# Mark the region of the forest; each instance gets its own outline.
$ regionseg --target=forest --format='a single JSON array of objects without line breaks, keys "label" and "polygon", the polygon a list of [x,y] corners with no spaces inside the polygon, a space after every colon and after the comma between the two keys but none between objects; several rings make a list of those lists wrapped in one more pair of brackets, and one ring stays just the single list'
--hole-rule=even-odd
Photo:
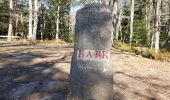
[{"label": "forest", "polygon": [[[113,46],[118,48],[127,50],[131,52],[134,52],[142,55],[141,50],[136,50],[136,47],[147,49],[147,51],[154,55],[153,52],[163,51],[168,51],[170,46],[170,13],[169,15],[170,9],[170,4],[169,0],[77,0],[18,0],[1,0],[0,5],[1,10],[0,17],[0,34],[2,37],[6,35],[8,40],[11,40],[12,36],[18,36],[23,39],[34,40],[55,40],[60,39],[67,42],[74,42],[74,35],[75,15],[75,11],[70,11],[77,7],[81,7],[85,4],[94,3],[103,3],[109,6],[112,12],[114,30],[112,34]],[[144,53],[143,55],[149,55]],[[140,51],[136,52],[135,51]]]}]

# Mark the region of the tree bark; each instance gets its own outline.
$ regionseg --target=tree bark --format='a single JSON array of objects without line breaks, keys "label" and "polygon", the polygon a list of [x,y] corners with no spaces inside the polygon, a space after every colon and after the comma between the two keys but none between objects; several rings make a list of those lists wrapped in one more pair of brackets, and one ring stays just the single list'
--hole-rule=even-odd
[{"label": "tree bark", "polygon": [[56,41],[59,37],[59,25],[60,19],[59,21],[60,13],[59,15],[60,11],[60,6],[58,4],[57,8],[56,17],[56,22],[55,20],[56,24]]},{"label": "tree bark", "polygon": [[169,19],[168,32],[167,41],[167,45],[166,45],[169,50],[170,48],[170,19]]},{"label": "tree bark", "polygon": [[[170,51],[170,17],[169,15],[168,26],[168,31],[166,43],[166,49],[167,47]],[[170,1],[168,1],[168,5],[169,7],[168,11],[170,12]]]},{"label": "tree bark", "polygon": [[23,25],[23,13],[21,13],[20,18],[21,25]]},{"label": "tree bark", "polygon": [[146,7],[146,17],[145,15],[146,21],[146,26],[148,31],[147,36],[147,45],[150,45],[151,41],[151,21],[152,13],[151,12],[153,11],[153,7],[152,4],[153,0],[149,0],[149,2],[147,6]]},{"label": "tree bark", "polygon": [[[117,15],[118,2],[119,1],[115,0],[113,2],[112,10],[113,22],[113,24],[114,30],[111,37],[112,43],[113,44],[114,39],[114,35],[116,32],[117,18],[118,18]],[[116,35],[116,37],[117,37],[117,36]]]},{"label": "tree bark", "polygon": [[160,28],[159,30],[160,21],[161,9],[160,11],[161,0],[158,0],[154,2],[155,15],[154,22],[154,27],[153,31],[154,29],[152,36],[151,50],[152,49],[154,49],[157,53],[159,49],[159,40],[160,36],[159,38],[160,34]]},{"label": "tree bark", "polygon": [[43,36],[44,24],[45,19],[44,16],[43,3],[43,1],[41,0],[40,2],[41,6],[40,4],[41,10],[41,27],[40,31],[41,35],[41,40],[43,40]]},{"label": "tree bark", "polygon": [[33,32],[32,27],[32,16],[33,18],[32,13],[32,0],[29,0],[29,30],[28,39],[32,39],[32,30]]},{"label": "tree bark", "polygon": [[16,35],[16,33],[18,30],[18,25],[19,19],[19,15],[17,13],[16,18],[15,27],[15,31],[14,35]]},{"label": "tree bark", "polygon": [[135,4],[134,0],[131,0],[131,8],[130,21],[130,35],[129,39],[130,47],[132,45],[133,35],[133,28],[134,14],[134,2]]},{"label": "tree bark", "polygon": [[36,40],[37,31],[38,17],[38,7],[39,9],[38,4],[38,0],[35,0],[34,3],[34,20],[33,33],[33,40]]},{"label": "tree bark", "polygon": [[123,9],[123,5],[121,1],[122,0],[118,1],[122,4],[119,12],[116,26],[116,31],[115,29],[116,33],[115,39],[118,40],[120,30],[122,17]]},{"label": "tree bark", "polygon": [[9,6],[10,8],[9,21],[8,34],[8,41],[11,41],[11,37],[9,36],[12,36],[13,32],[12,18],[13,4],[13,0],[9,0],[9,4],[10,2]]}]

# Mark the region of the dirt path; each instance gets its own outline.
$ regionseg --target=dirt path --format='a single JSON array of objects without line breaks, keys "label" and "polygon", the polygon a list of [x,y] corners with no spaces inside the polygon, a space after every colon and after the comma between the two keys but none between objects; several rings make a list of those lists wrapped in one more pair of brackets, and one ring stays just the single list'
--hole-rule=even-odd
[{"label": "dirt path", "polygon": [[[0,47],[0,100],[19,100],[62,100],[66,99],[68,90],[68,80],[70,65],[71,57],[73,50],[72,45],[48,45],[36,44],[34,45],[26,45],[8,46]],[[116,100],[170,100],[170,63],[166,62],[155,61],[137,56],[124,52],[113,49],[112,52],[112,62],[114,74],[113,78],[114,82],[113,87],[114,85],[114,92]]]},{"label": "dirt path", "polygon": [[151,60],[146,58],[143,58],[139,56],[132,55],[128,53],[116,51],[115,50],[112,54],[113,60],[111,60],[115,62],[113,62],[114,80],[114,89],[116,97],[119,100],[165,100],[170,100],[170,63]]}]

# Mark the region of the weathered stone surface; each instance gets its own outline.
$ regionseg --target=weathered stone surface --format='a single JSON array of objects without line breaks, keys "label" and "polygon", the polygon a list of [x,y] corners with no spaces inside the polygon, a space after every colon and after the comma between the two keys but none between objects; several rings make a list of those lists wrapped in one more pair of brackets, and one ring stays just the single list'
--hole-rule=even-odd
[{"label": "weathered stone surface", "polygon": [[111,12],[107,6],[103,4],[91,4],[87,5],[78,11],[76,17],[76,23],[75,28],[76,28],[74,52],[72,57],[71,68],[70,78],[71,80],[71,96],[74,98],[78,98],[75,100],[113,100],[113,77],[112,68],[110,64],[110,60],[111,38],[111,34],[113,30]]}]

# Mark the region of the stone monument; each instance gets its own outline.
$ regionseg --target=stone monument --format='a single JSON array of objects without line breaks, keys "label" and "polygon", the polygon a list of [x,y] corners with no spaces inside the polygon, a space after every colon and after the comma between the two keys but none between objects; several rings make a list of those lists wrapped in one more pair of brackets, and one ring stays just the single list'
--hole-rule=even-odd
[{"label": "stone monument", "polygon": [[111,39],[111,35],[113,31],[112,18],[110,9],[105,5],[104,4],[100,4],[94,3],[95,4],[90,4],[86,5],[81,9],[77,11],[76,17],[75,34],[75,41],[74,52],[72,57],[71,68],[70,77],[71,97],[72,97],[76,100],[113,100],[113,76],[112,67],[110,64],[110,59]]}]

